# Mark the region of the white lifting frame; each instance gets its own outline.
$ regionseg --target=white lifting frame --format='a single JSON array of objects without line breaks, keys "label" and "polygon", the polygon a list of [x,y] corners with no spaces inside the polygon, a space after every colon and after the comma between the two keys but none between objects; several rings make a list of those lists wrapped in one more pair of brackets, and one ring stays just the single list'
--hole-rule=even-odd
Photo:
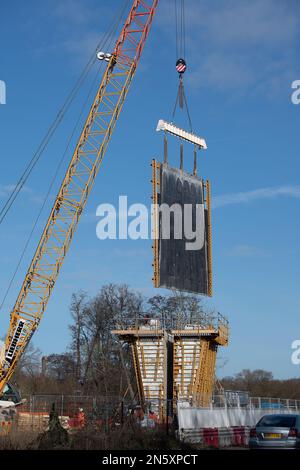
[{"label": "white lifting frame", "polygon": [[157,126],[156,130],[159,131],[164,131],[176,136],[197,146],[201,149],[206,150],[207,148],[206,142],[204,138],[199,137],[192,133],[186,131],[178,127],[171,123],[169,123],[161,119],[160,119]]}]

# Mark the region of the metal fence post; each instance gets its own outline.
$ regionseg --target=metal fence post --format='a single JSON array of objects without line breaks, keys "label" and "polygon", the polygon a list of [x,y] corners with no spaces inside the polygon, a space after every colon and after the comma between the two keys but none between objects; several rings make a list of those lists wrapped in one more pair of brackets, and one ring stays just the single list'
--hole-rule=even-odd
[{"label": "metal fence post", "polygon": [[124,421],[124,400],[122,400],[121,403],[121,424],[123,427]]},{"label": "metal fence post", "polygon": [[170,434],[169,433],[169,424],[168,426],[169,422],[169,401],[167,398],[166,403],[166,435]]},{"label": "metal fence post", "polygon": [[35,408],[35,397],[33,394],[32,401],[32,407],[31,422],[31,430],[33,430],[33,416],[35,415],[33,415]]}]

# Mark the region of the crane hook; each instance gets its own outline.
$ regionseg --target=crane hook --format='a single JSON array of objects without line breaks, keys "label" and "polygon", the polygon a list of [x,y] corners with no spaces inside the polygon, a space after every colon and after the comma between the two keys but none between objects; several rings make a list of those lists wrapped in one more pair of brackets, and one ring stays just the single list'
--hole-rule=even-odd
[{"label": "crane hook", "polygon": [[176,68],[177,72],[181,75],[180,76],[185,73],[186,69],[186,63],[184,59],[180,58],[179,58],[176,63]]}]

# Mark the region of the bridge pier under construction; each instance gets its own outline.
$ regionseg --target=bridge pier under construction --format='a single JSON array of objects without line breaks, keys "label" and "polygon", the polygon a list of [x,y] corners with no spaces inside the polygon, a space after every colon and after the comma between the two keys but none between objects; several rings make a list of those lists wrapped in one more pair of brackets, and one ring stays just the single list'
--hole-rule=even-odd
[{"label": "bridge pier under construction", "polygon": [[[174,413],[178,401],[187,403],[187,405],[199,407],[210,407],[215,381],[215,373],[216,361],[218,346],[227,346],[229,329],[227,320],[223,316],[218,316],[217,321],[213,323],[204,324],[202,319],[189,324],[177,321],[165,326],[160,320],[153,318],[140,319],[133,324],[124,326],[119,325],[112,331],[121,341],[130,344],[139,400],[142,405],[148,404],[150,409],[156,413],[162,421],[168,416]],[[173,406],[168,406],[171,402]]]}]

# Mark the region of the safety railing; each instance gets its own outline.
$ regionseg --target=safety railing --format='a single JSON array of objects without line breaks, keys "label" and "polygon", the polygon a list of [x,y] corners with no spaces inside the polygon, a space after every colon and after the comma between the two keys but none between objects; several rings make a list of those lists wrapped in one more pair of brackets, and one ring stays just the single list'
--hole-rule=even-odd
[{"label": "safety railing", "polygon": [[237,393],[235,397],[229,397],[224,394],[218,395],[213,395],[211,403],[211,408],[240,408],[274,410],[294,410],[295,412],[300,411],[300,400],[294,399],[289,399],[266,397],[254,397],[239,395]]},{"label": "safety railing", "polygon": [[194,328],[195,329],[213,329],[217,331],[220,327],[228,331],[229,324],[228,319],[219,313],[215,314],[209,314],[200,312],[188,317],[173,313],[171,316],[161,314],[159,315],[155,315],[146,312],[137,314],[134,318],[120,318],[114,326],[114,330],[143,330],[147,329],[155,331],[168,330],[181,330]]}]

